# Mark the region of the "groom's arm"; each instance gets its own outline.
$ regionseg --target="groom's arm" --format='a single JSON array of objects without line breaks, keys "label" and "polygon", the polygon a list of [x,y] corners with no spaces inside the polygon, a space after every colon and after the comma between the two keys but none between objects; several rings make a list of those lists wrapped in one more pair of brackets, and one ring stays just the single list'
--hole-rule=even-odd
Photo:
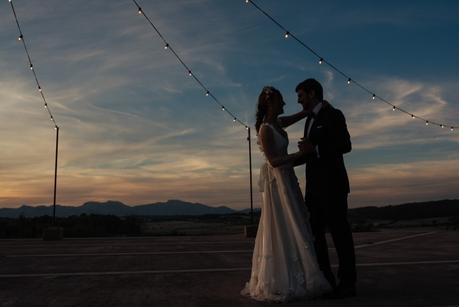
[{"label": "groom's arm", "polygon": [[328,119],[328,123],[327,124],[328,128],[325,134],[320,137],[317,141],[318,149],[318,154],[322,157],[328,157],[342,155],[348,153],[352,150],[352,146],[349,132],[348,131],[345,118],[342,112],[338,110],[334,110],[334,111]]},{"label": "groom's arm", "polygon": [[289,127],[289,126],[294,124],[299,121],[303,119],[307,116],[307,112],[304,110],[301,111],[289,116],[283,116],[278,118],[280,126],[283,128]]}]

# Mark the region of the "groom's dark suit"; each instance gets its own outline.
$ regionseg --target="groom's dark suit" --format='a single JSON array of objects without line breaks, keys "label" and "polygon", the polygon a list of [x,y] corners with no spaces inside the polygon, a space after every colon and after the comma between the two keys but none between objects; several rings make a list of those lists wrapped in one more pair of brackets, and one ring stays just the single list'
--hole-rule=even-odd
[{"label": "groom's dark suit", "polygon": [[[347,218],[347,196],[350,191],[348,178],[342,155],[351,151],[351,143],[344,116],[342,112],[328,104],[324,104],[317,114],[311,114],[306,121],[304,138],[309,139],[314,147],[314,151],[304,156],[301,162],[306,163],[306,186],[305,201],[310,213],[311,226],[315,239],[315,245],[319,264],[325,275],[332,285],[335,285],[335,280],[331,270],[325,233],[327,227],[332,236],[339,260],[339,267],[338,276],[342,284],[354,284],[356,280],[354,245],[351,230]],[[308,126],[313,119],[311,128]]]}]

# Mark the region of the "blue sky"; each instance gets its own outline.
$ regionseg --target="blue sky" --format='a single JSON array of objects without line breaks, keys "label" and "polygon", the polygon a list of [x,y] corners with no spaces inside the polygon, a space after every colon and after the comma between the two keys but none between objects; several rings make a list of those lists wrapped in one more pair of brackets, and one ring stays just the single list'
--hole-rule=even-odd
[{"label": "blue sky", "polygon": [[[241,208],[249,207],[247,143],[245,128],[238,126],[207,98],[154,33],[131,1],[100,1],[15,0],[15,5],[43,88],[61,129],[58,202],[77,206],[85,201],[115,199],[131,205],[177,199]],[[204,0],[140,1],[141,6],[179,54],[221,102],[241,119],[253,125],[257,95],[265,84],[273,85],[281,90],[287,103],[286,114],[299,110],[294,91],[296,83],[313,76],[324,84],[326,98],[346,115],[354,146],[346,161],[351,180],[351,207],[459,197],[459,131],[429,127],[381,104],[371,103],[367,95],[325,66],[317,64],[316,59],[292,40],[283,38],[283,33],[264,16],[243,1]],[[257,2],[300,38],[355,79],[373,89],[379,95],[417,115],[441,122],[459,125],[459,43],[457,39],[459,2],[455,1],[287,1],[261,0]],[[0,207],[15,207],[25,204],[43,204],[52,202],[54,131],[38,94],[23,51],[8,1],[1,1],[0,6],[0,121]],[[301,123],[288,129],[291,141],[290,151],[294,151],[303,129]],[[254,143],[254,183],[262,158]],[[304,168],[298,168],[296,174],[304,185]],[[255,186],[255,201],[259,205],[259,196]]]}]

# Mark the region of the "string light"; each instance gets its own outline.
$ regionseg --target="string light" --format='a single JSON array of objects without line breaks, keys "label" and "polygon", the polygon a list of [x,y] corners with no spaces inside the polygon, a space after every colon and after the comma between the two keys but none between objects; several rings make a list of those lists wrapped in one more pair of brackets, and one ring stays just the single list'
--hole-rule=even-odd
[{"label": "string light", "polygon": [[[349,85],[352,83],[364,91],[371,95],[374,101],[376,97],[376,94],[361,83],[354,80],[349,77],[349,75],[344,72],[332,63],[328,61],[324,61],[323,57],[311,47],[289,31],[279,22],[267,12],[262,8],[253,0],[250,1],[246,0],[246,3],[250,3],[255,8],[259,11],[286,33],[284,35],[286,39],[290,36],[299,44],[319,59],[319,64],[326,64],[335,71],[343,77],[347,79],[347,84]],[[419,116],[416,116],[403,109],[399,107],[395,107],[394,111],[397,110],[403,113],[409,114],[414,119],[418,119],[426,121],[426,125],[432,124],[440,127],[446,125],[438,123],[429,121]],[[393,106],[392,103],[382,98],[378,94],[378,101]],[[451,126],[451,131],[454,131],[455,126]]]},{"label": "string light", "polygon": [[46,97],[40,84],[34,65],[33,65],[31,56],[26,42],[24,38],[24,36],[14,5],[12,1],[9,1],[12,12],[15,19],[19,34],[18,36],[18,40],[21,41],[28,60],[30,70],[32,71],[36,83],[36,87],[42,98],[44,105],[44,106],[47,111],[51,121],[54,123],[54,127],[58,127],[58,126],[52,113],[47,102]]},{"label": "string light", "polygon": [[[249,130],[248,124],[247,126],[243,121],[239,120],[236,116],[223,106],[223,104],[218,100],[214,94],[211,94],[210,90],[206,87],[202,81],[193,73],[191,69],[183,60],[179,55],[169,43],[167,43],[166,39],[156,26],[142,9],[136,0],[132,0],[136,6],[138,10],[139,14],[143,15],[147,21],[163,42],[165,46],[164,49],[170,49],[171,53],[175,56],[180,63],[186,70],[189,76],[194,78],[194,79],[205,92],[205,96],[209,96],[212,98],[213,102],[219,105],[222,111],[224,111],[229,115],[230,115],[234,122],[238,122]],[[249,0],[246,0],[246,4],[250,2]]]},{"label": "string light", "polygon": [[394,112],[396,109],[396,107],[394,105],[392,109]]}]

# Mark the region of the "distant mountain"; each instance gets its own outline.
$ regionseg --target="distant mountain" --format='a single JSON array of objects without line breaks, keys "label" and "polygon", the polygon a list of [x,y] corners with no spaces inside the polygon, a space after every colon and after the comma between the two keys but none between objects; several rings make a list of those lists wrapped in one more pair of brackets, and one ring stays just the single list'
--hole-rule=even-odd
[{"label": "distant mountain", "polygon": [[382,207],[366,207],[350,209],[349,212],[349,217],[353,220],[365,219],[380,220],[403,220],[418,219],[438,217],[459,216],[459,200],[440,200],[438,201],[433,201],[413,203],[409,203],[398,205],[393,205]]},{"label": "distant mountain", "polygon": [[[88,202],[78,207],[56,205],[56,216],[63,217],[74,215],[89,214],[127,216],[133,215],[142,216],[196,216],[210,214],[215,214],[219,215],[237,213],[250,213],[250,209],[236,210],[224,206],[216,207],[212,207],[198,203],[194,203],[178,200],[168,200],[167,202],[163,202],[134,206],[129,206],[118,201],[96,202]],[[459,216],[459,200],[441,200],[434,201],[385,206],[386,207],[366,207],[349,209],[349,216],[352,221],[364,220],[368,219],[377,220],[403,220],[452,216]],[[8,208],[0,209],[0,217],[6,217],[15,218],[21,215],[28,217],[34,217],[54,214],[52,206],[30,206],[24,205],[18,208]],[[254,210],[255,214],[259,214],[261,209],[255,208]]]},{"label": "distant mountain", "polygon": [[[130,215],[159,216],[189,215],[193,216],[211,214],[228,214],[238,212],[225,206],[216,207],[212,207],[197,203],[192,203],[179,200],[169,200],[165,202],[134,206],[129,206],[117,201],[97,202],[89,202],[77,207],[56,205],[56,216],[63,217],[74,215],[89,214],[107,215],[128,216]],[[6,217],[15,218],[20,216],[33,217],[48,215],[52,216],[53,212],[52,206],[30,206],[24,205],[18,208],[6,208],[0,209],[0,217]]]}]

